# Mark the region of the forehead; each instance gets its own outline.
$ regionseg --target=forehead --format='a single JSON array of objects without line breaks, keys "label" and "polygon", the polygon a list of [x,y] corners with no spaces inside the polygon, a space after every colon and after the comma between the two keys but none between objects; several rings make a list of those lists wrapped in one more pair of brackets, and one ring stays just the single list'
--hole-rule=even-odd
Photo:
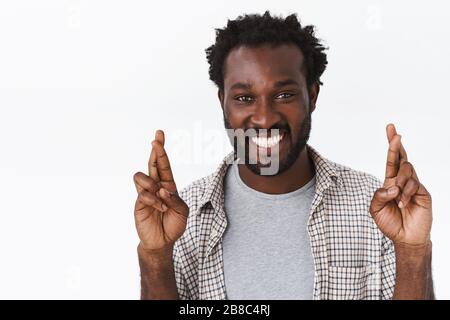
[{"label": "forehead", "polygon": [[231,50],[226,59],[224,65],[224,82],[226,86],[239,81],[251,82],[253,83],[263,79],[266,81],[269,79],[276,81],[282,78],[291,78],[299,80],[304,79],[303,68],[304,57],[300,49],[294,44],[286,44],[275,46],[265,44],[254,47],[244,46],[240,46]]}]

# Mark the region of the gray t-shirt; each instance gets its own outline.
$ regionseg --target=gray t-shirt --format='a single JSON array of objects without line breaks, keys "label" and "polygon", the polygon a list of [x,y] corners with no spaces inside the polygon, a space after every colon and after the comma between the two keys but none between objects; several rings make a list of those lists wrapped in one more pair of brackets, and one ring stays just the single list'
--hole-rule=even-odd
[{"label": "gray t-shirt", "polygon": [[253,299],[313,299],[314,265],[307,228],[310,209],[315,192],[315,178],[299,189],[285,194],[275,195],[259,192],[247,186],[241,179],[239,174],[238,165],[235,163],[230,166],[225,179],[225,210],[228,221],[228,225],[223,237],[223,251],[225,286],[228,299],[244,300]]}]

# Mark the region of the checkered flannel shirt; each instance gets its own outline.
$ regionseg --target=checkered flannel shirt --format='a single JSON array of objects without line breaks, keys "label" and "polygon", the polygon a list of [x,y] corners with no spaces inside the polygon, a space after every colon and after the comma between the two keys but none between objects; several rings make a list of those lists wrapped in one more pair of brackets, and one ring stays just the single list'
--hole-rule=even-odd
[{"label": "checkered flannel shirt", "polygon": [[[316,171],[316,189],[311,208],[307,227],[314,261],[315,270],[313,299],[392,299],[395,283],[395,255],[393,243],[380,232],[370,214],[369,207],[374,191],[381,186],[381,182],[373,176],[330,161],[322,157],[315,149],[307,144],[308,151],[314,163]],[[222,237],[227,226],[226,214],[224,208],[224,193],[223,182],[227,169],[233,158],[233,151],[223,161],[213,174],[193,182],[187,187],[180,191],[180,195],[191,209],[185,233],[175,244],[173,253],[176,282],[180,299],[204,300],[227,299],[224,278]]]}]

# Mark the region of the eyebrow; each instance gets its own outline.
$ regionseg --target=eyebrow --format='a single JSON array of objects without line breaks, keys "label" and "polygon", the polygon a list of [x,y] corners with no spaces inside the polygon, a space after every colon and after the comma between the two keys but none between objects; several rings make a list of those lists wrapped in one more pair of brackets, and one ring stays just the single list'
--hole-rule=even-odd
[{"label": "eyebrow", "polygon": [[234,84],[230,87],[230,90],[237,89],[249,89],[253,86],[252,85],[247,83],[238,82]]},{"label": "eyebrow", "polygon": [[287,79],[285,80],[279,81],[274,84],[274,88],[278,88],[283,87],[289,85],[294,85],[299,86],[298,82],[292,79]]},{"label": "eyebrow", "polygon": [[[294,85],[299,86],[298,82],[292,79],[287,79],[285,80],[277,81],[274,85],[273,87],[276,88],[280,88],[289,85]],[[230,90],[237,89],[242,89],[246,90],[251,89],[252,85],[248,83],[238,82],[237,82],[230,87]]]}]

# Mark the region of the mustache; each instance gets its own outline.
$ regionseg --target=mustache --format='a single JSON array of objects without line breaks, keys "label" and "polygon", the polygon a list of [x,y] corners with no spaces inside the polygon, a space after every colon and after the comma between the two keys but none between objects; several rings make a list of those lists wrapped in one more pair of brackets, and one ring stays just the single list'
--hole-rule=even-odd
[{"label": "mustache", "polygon": [[223,120],[224,118],[224,125],[226,129],[242,130],[245,132],[249,132],[247,131],[253,130],[258,133],[261,132],[268,131],[266,132],[271,132],[271,130],[278,130],[280,134],[281,133],[286,132],[286,133],[290,133],[290,127],[286,124],[275,124],[273,125],[269,128],[264,128],[257,126],[248,127],[244,128],[233,128],[228,120],[224,114]]},{"label": "mustache", "polygon": [[291,129],[287,126],[273,126],[269,128],[253,127],[251,127],[243,129],[244,131],[251,130],[255,130],[256,132],[265,131],[269,132],[273,130],[277,130],[280,132],[289,132],[290,130]]}]

